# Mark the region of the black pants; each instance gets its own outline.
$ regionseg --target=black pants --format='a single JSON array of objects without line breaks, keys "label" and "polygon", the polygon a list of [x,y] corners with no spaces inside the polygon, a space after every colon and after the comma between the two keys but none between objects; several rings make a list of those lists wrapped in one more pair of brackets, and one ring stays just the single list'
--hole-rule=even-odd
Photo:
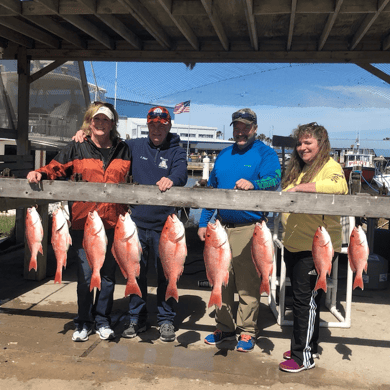
[{"label": "black pants", "polygon": [[308,368],[313,362],[312,354],[317,353],[319,332],[319,322],[320,302],[323,290],[314,291],[317,277],[311,251],[295,252],[290,252],[285,249],[284,256],[288,275],[291,281],[293,298],[293,332],[291,342],[291,356],[298,365],[303,365]]}]

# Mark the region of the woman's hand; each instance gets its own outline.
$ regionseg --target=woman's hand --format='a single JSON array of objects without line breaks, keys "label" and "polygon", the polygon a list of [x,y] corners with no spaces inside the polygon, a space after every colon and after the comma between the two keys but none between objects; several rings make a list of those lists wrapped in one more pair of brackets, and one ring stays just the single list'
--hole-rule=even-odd
[{"label": "woman's hand", "polygon": [[82,130],[80,129],[72,138],[75,142],[82,143],[84,142],[84,137],[85,139],[86,133]]},{"label": "woman's hand", "polygon": [[27,177],[28,183],[38,183],[40,180],[41,182],[42,174],[36,171],[32,171],[28,173]]},{"label": "woman's hand", "polygon": [[285,191],[288,192],[317,192],[316,189],[316,184],[315,182],[313,183],[303,183],[296,186]]},{"label": "woman's hand", "polygon": [[203,227],[202,227],[198,229],[198,235],[201,241],[205,241],[206,233],[207,228]]}]

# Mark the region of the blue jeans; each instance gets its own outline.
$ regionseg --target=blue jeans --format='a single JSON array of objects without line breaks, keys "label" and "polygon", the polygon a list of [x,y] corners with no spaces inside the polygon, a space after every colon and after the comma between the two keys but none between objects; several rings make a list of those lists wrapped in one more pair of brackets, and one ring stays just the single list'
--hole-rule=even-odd
[{"label": "blue jeans", "polygon": [[146,323],[147,315],[147,276],[149,261],[153,262],[155,268],[157,273],[157,320],[159,327],[164,323],[173,323],[176,314],[173,308],[174,299],[170,298],[165,302],[165,295],[168,284],[164,274],[159,255],[159,241],[161,232],[153,230],[138,228],[138,233],[142,248],[142,253],[140,267],[140,275],[138,279],[138,283],[142,294],[142,298],[134,294],[130,295],[129,308],[129,316],[130,322],[134,322],[142,325]]},{"label": "blue jeans", "polygon": [[94,300],[94,291],[90,291],[90,284],[92,271],[87,260],[86,254],[82,246],[83,235],[84,231],[72,231],[72,245],[78,255],[78,263],[77,274],[78,280],[77,289],[78,311],[77,317],[74,320],[76,327],[81,328],[85,325],[91,329],[95,323],[97,329],[103,326],[110,326],[111,322],[110,315],[113,304],[113,297],[115,285],[115,274],[117,264],[111,252],[114,234],[114,229],[106,230],[108,242],[105,260],[100,272],[101,278],[101,290],[96,289],[96,295]]}]

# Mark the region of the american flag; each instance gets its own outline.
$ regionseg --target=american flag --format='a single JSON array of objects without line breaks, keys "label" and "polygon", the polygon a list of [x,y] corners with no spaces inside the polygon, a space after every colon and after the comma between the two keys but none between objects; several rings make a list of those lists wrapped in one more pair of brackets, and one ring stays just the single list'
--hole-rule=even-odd
[{"label": "american flag", "polygon": [[179,114],[185,112],[190,112],[190,101],[184,101],[186,102],[179,103],[175,105],[173,113],[175,114]]}]

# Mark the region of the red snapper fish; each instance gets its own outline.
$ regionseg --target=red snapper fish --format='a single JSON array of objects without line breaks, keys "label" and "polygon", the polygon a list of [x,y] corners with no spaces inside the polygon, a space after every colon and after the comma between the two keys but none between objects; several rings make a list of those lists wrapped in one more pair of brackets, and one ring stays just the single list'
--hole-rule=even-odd
[{"label": "red snapper fish", "polygon": [[27,208],[26,221],[26,236],[28,245],[31,255],[29,266],[29,272],[32,268],[37,272],[37,258],[38,252],[43,255],[42,241],[43,239],[43,229],[40,216],[37,211],[35,207]]},{"label": "red snapper fish", "polygon": [[232,256],[226,231],[222,226],[218,220],[214,223],[208,223],[205,236],[204,257],[207,278],[211,286],[213,287],[208,305],[208,308],[215,304],[220,310],[222,306],[222,285],[227,286],[229,279],[229,272]]},{"label": "red snapper fish", "polygon": [[270,230],[267,226],[265,221],[261,221],[261,223],[257,222],[254,229],[251,247],[251,251],[252,259],[256,269],[258,276],[261,277],[260,294],[266,292],[270,296],[270,290],[269,277],[272,273],[273,269],[274,247],[272,238],[272,234]]},{"label": "red snapper fish", "polygon": [[315,267],[318,277],[314,290],[322,289],[327,293],[327,285],[326,276],[331,274],[332,265],[332,261],[334,254],[333,246],[331,240],[330,236],[325,227],[319,226],[314,236],[312,248],[312,253]]},{"label": "red snapper fish", "polygon": [[353,288],[360,287],[363,291],[364,285],[362,276],[363,270],[367,273],[367,264],[369,253],[369,249],[367,241],[366,235],[361,226],[355,226],[350,236],[350,240],[348,248],[348,257],[350,266],[352,271],[356,273]]},{"label": "red snapper fish", "polygon": [[104,226],[102,221],[96,210],[92,212],[89,212],[84,228],[83,247],[86,253],[87,260],[92,271],[92,275],[90,285],[90,291],[92,291],[94,287],[101,289],[101,280],[100,271],[104,263],[108,242]]},{"label": "red snapper fish", "polygon": [[53,212],[52,219],[52,234],[51,241],[57,262],[57,266],[54,283],[61,283],[62,279],[62,269],[66,268],[67,260],[67,253],[70,245],[72,245],[72,240],[69,232],[70,222],[65,213],[63,207],[59,207],[56,211]]},{"label": "red snapper fish", "polygon": [[127,280],[125,292],[125,297],[135,294],[142,298],[142,294],[137,282],[136,278],[139,277],[140,271],[140,263],[142,250],[138,235],[137,226],[131,218],[129,212],[124,215],[120,215],[116,224],[113,243],[111,251],[115,259],[116,260],[123,275]]},{"label": "red snapper fish", "polygon": [[163,228],[160,238],[159,245],[159,254],[166,279],[168,280],[168,284],[165,297],[166,302],[172,296],[178,303],[179,296],[177,286],[177,281],[183,272],[185,259],[187,255],[187,251],[185,235],[185,229],[183,224],[174,213],[168,216]]}]

